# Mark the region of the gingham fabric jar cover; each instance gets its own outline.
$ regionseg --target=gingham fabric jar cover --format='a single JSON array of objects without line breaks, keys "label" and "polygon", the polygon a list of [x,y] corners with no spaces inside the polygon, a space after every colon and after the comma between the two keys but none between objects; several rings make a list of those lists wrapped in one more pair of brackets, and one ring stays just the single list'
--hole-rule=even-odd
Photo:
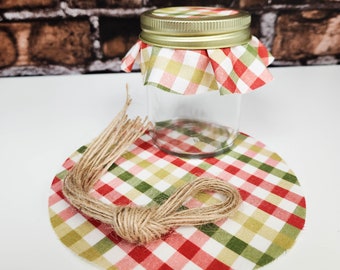
[{"label": "gingham fabric jar cover", "polygon": [[[126,72],[130,72],[135,64],[139,64],[143,76],[144,84],[155,86],[163,90],[187,95],[196,94],[217,90],[222,94],[246,93],[262,86],[272,80],[272,76],[266,67],[273,62],[274,58],[262,43],[253,35],[248,43],[231,47],[219,48],[197,49],[181,49],[156,46],[148,44],[140,40],[131,48],[122,61],[121,69]],[[226,12],[232,14],[238,11],[225,9],[181,7],[180,12],[176,9],[176,16],[183,18],[190,18],[193,16],[208,16],[212,13],[226,15]]]}]

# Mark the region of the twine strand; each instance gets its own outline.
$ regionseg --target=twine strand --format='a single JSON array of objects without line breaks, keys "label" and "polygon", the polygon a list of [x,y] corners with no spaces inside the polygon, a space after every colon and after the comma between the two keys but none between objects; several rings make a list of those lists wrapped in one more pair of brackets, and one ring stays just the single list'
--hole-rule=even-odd
[{"label": "twine strand", "polygon": [[[139,117],[132,120],[127,117],[127,109],[131,102],[131,98],[127,95],[126,104],[108,126],[89,146],[78,163],[73,167],[66,177],[63,184],[63,193],[70,203],[79,210],[90,217],[112,226],[117,235],[132,243],[139,244],[146,244],[161,237],[178,226],[195,226],[213,222],[228,217],[238,208],[241,198],[237,190],[232,186],[218,179],[207,177],[201,177],[182,186],[161,205],[157,206],[118,206],[106,204],[90,196],[89,192],[96,182],[128,148],[138,138],[151,126],[146,117],[144,120]],[[203,191],[213,191],[224,195],[225,200],[219,203],[198,208],[190,208],[179,211],[185,201]]]}]

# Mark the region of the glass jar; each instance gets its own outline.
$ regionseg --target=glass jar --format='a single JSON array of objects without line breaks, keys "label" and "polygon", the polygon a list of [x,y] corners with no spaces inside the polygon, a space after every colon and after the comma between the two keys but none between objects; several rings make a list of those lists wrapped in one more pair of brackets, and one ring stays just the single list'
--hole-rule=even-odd
[{"label": "glass jar", "polygon": [[[210,62],[203,68],[204,72],[200,66],[208,57],[205,50],[235,46],[249,42],[251,36],[249,27],[250,23],[250,15],[244,12],[227,9],[202,7],[173,7],[153,10],[145,12],[141,15],[141,31],[140,38],[144,43],[152,46],[149,58],[149,68],[157,73],[157,68],[163,71],[158,74],[164,77],[164,84],[146,84],[148,96],[148,107],[149,117],[153,124],[151,135],[155,144],[162,150],[168,153],[192,158],[208,157],[220,154],[230,149],[239,131],[239,123],[241,99],[241,94],[220,93],[213,77],[214,73]],[[144,76],[148,76],[149,72],[144,70]],[[202,80],[202,76],[208,76],[207,80]],[[196,61],[194,68],[192,68],[192,61]]]},{"label": "glass jar", "polygon": [[139,65],[143,81],[147,88],[148,98],[149,116],[153,123],[151,134],[156,145],[167,153],[189,157],[207,157],[216,155],[229,150],[238,134],[241,98],[242,94],[252,91],[271,81],[273,77],[267,68],[275,59],[262,43],[254,36],[250,35],[250,15],[245,12],[223,8],[205,7],[172,7],[146,11],[141,16],[141,32],[139,40],[130,49],[122,60],[121,69],[126,72],[130,72]]},{"label": "glass jar", "polygon": [[226,151],[232,146],[234,141],[238,134],[239,126],[241,95],[220,95],[218,91],[213,91],[206,93],[194,95],[182,95],[161,91],[157,88],[152,86],[147,86],[148,102],[148,115],[153,124],[153,128],[150,132],[154,142],[159,148],[168,153],[188,157],[207,157],[217,155]]}]

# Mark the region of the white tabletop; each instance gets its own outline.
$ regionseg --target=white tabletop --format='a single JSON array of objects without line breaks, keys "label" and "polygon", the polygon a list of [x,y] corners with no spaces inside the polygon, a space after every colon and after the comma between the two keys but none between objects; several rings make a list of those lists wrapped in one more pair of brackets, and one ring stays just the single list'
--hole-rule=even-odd
[{"label": "white tabletop", "polygon": [[[49,222],[48,209],[48,199],[51,182],[56,173],[60,171],[62,162],[80,146],[91,141],[109,122],[123,105],[125,94],[125,83],[129,83],[133,104],[131,108],[131,115],[146,113],[145,94],[139,73],[129,74],[80,75],[10,78],[0,78],[0,210],[0,269],[80,269],[85,270],[98,268],[73,254],[58,240]],[[304,191],[307,203],[307,218],[305,227],[293,248],[263,269],[333,269],[340,264],[340,174],[340,107],[340,66],[315,66],[313,67],[271,68],[275,80],[259,90],[244,96],[242,106],[241,130],[265,143],[269,148],[280,155],[295,173]]]}]

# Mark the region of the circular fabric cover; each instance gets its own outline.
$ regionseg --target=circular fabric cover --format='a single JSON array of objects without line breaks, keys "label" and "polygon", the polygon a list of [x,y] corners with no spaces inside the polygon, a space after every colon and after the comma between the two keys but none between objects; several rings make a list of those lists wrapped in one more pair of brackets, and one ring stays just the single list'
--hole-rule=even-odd
[{"label": "circular fabric cover", "polygon": [[[199,159],[186,159],[166,154],[154,146],[149,135],[145,134],[132,145],[128,150],[95,185],[90,194],[108,204],[123,205],[139,205],[160,204],[165,200],[179,187],[198,176],[214,176],[233,185],[239,189],[243,202],[233,216],[212,224],[194,227],[180,227],[162,238],[144,246],[133,245],[119,238],[110,226],[99,222],[84,215],[69,204],[62,194],[62,184],[67,173],[80,158],[87,146],[81,147],[64,162],[63,168],[53,180],[49,200],[50,221],[60,241],[67,247],[80,256],[106,269],[250,269],[268,264],[291,248],[305,223],[306,205],[299,183],[296,177],[279,155],[267,149],[264,144],[244,134],[239,135],[232,150],[226,154],[211,158]],[[199,194],[186,202],[185,207],[197,207],[212,204],[223,199],[212,192]]]}]

